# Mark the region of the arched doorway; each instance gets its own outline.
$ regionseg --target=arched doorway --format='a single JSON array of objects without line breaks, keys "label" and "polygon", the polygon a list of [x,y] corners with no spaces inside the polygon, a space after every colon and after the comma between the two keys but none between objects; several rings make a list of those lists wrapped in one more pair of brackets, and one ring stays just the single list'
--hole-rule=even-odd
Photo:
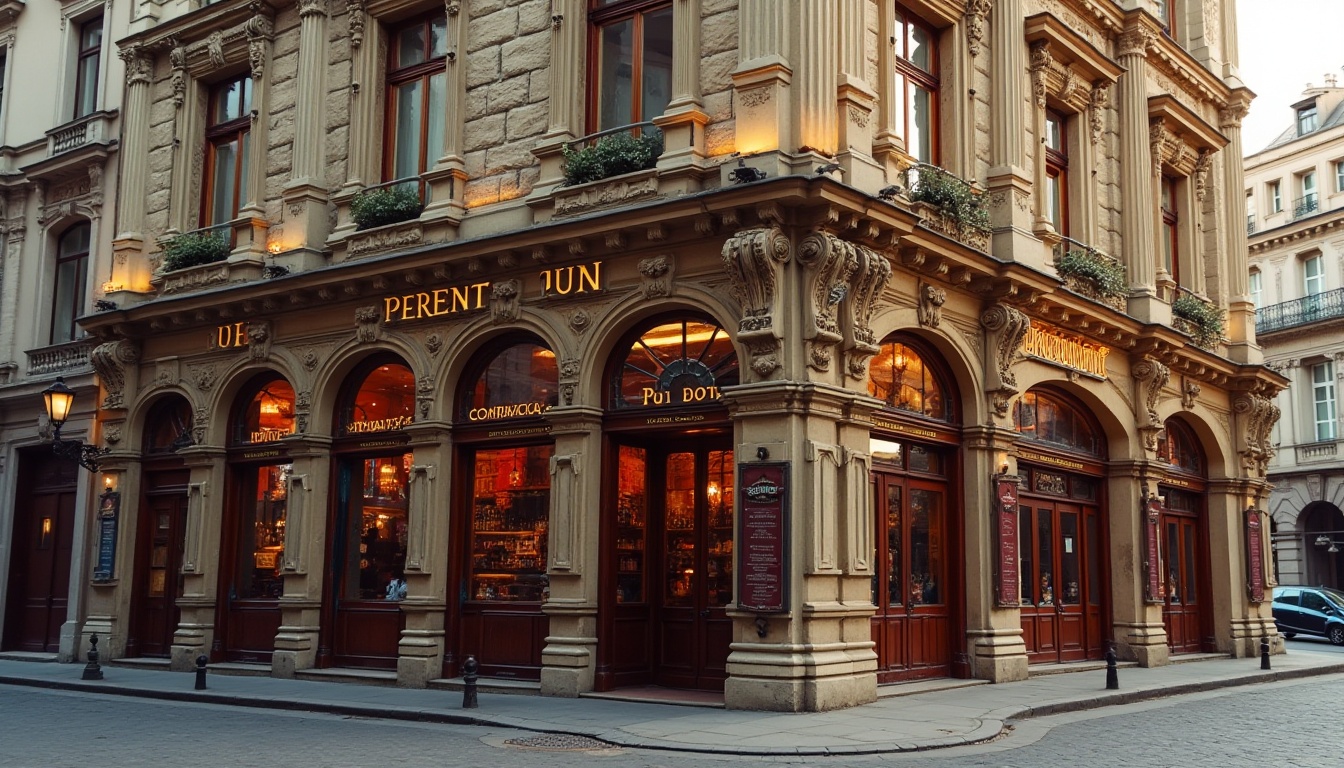
[{"label": "arched doorway", "polygon": [[1104,465],[1105,456],[1101,430],[1089,412],[1066,394],[1036,388],[1024,394],[1014,407],[1014,425],[1020,436],[1017,451],[1019,473],[1026,481],[1020,501],[1019,536],[1020,568],[1020,611],[1024,641],[1030,663],[1051,663],[1103,658],[1109,613],[1105,532]]},{"label": "arched doorway", "polygon": [[266,373],[255,378],[242,390],[230,417],[228,466],[227,470],[229,494],[222,537],[219,629],[216,634],[225,660],[269,663],[281,620],[279,600],[283,593],[281,567],[287,522],[288,481],[293,469],[283,438],[295,431],[295,393],[291,385],[276,373]]},{"label": "arched doorway", "polygon": [[697,314],[659,318],[642,324],[621,342],[607,371],[605,492],[602,513],[598,690],[646,683],[676,688],[723,690],[733,626],[724,609],[733,599],[734,504],[735,469],[730,422],[718,396],[722,387],[738,383],[738,356],[726,331],[714,321]]},{"label": "arched doorway", "polygon": [[11,553],[2,650],[53,653],[59,652],[60,630],[67,617],[79,466],[74,462],[55,456],[49,447],[19,451],[16,499],[12,532],[10,540]]},{"label": "arched doorway", "polygon": [[142,495],[138,517],[134,583],[132,590],[132,617],[126,648],[127,656],[169,658],[174,634],[181,618],[177,602],[182,594],[181,566],[185,543],[188,486],[190,473],[176,451],[192,444],[189,428],[193,422],[192,409],[185,399],[172,395],[155,403],[148,413],[142,446]]},{"label": "arched doorway", "polygon": [[412,422],[415,403],[415,379],[410,367],[393,355],[377,355],[362,363],[347,380],[339,398],[333,454],[333,492],[327,535],[329,545],[318,666],[327,667],[395,668],[404,620],[400,608],[407,550],[409,477],[412,460],[403,428]]},{"label": "arched doorway", "polygon": [[445,655],[444,676],[457,676],[461,659],[474,655],[484,676],[534,680],[540,678],[541,656],[550,623],[541,608],[549,596],[548,541],[553,440],[543,414],[558,402],[558,370],[555,353],[534,337],[517,336],[495,341],[468,366],[457,400],[455,435],[459,477],[471,479],[459,485],[455,506],[453,563],[450,571],[462,588],[453,591],[459,618],[455,652]]},{"label": "arched doorway", "polygon": [[960,436],[955,394],[936,356],[915,339],[896,334],[884,342],[869,365],[868,392],[885,404],[876,416],[870,440],[872,461],[872,499],[878,546],[873,587],[874,616],[872,630],[878,658],[879,683],[951,675],[963,613],[959,505],[955,494]]},{"label": "arched doorway", "polygon": [[1164,466],[1164,474],[1158,485],[1158,495],[1165,499],[1160,520],[1160,571],[1165,577],[1163,596],[1163,620],[1172,653],[1192,653],[1214,650],[1209,575],[1207,529],[1207,463],[1193,431],[1178,419],[1169,419],[1158,445],[1158,457]]},{"label": "arched doorway", "polygon": [[1331,587],[1344,590],[1344,515],[1339,508],[1329,502],[1319,501],[1310,504],[1304,509],[1300,517],[1304,540],[1302,546],[1304,554],[1306,574],[1305,585]]}]

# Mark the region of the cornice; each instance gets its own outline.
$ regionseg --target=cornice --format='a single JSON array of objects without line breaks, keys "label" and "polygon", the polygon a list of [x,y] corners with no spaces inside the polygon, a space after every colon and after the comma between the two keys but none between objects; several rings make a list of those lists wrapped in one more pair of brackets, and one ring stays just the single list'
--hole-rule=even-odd
[{"label": "cornice", "polygon": [[1028,17],[1025,21],[1025,33],[1027,42],[1031,44],[1041,40],[1050,41],[1052,59],[1076,71],[1094,83],[1100,81],[1114,84],[1125,69],[1051,13],[1045,12]]},{"label": "cornice", "polygon": [[1233,90],[1216,75],[1205,67],[1181,46],[1161,32],[1161,24],[1148,10],[1137,8],[1125,13],[1123,28],[1127,35],[1143,31],[1136,39],[1141,39],[1150,66],[1192,90],[1217,111],[1226,108]]},{"label": "cornice", "polygon": [[1247,250],[1252,254],[1266,254],[1282,246],[1317,237],[1325,236],[1344,225],[1344,209],[1336,209],[1306,219],[1302,219],[1273,229],[1251,234]]},{"label": "cornice", "polygon": [[273,17],[278,10],[291,4],[282,0],[224,0],[181,15],[155,26],[116,41],[117,46],[124,51],[169,49],[177,45],[205,40],[211,33],[235,28],[257,15]]}]

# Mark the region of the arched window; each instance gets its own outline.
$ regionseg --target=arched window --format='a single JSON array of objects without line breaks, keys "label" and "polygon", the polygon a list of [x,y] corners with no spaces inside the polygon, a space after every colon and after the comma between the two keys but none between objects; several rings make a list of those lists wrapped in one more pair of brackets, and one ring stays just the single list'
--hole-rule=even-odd
[{"label": "arched window", "polygon": [[1205,463],[1202,450],[1192,430],[1182,422],[1176,419],[1171,419],[1166,422],[1163,436],[1159,437],[1158,456],[1174,469],[1193,475],[1203,476],[1205,472]]},{"label": "arched window", "polygon": [[469,388],[461,399],[461,416],[472,423],[539,415],[557,403],[558,371],[555,354],[541,343],[520,340],[481,362],[479,373],[466,379]]},{"label": "arched window", "polygon": [[87,221],[68,228],[61,236],[58,242],[52,310],[50,343],[59,344],[74,340],[79,332],[74,320],[83,312],[91,241],[91,226]]},{"label": "arched window", "polygon": [[869,365],[868,392],[882,401],[887,407],[942,421],[954,421],[953,409],[948,396],[949,391],[941,375],[927,362],[919,349],[901,341],[889,339],[882,345]]},{"label": "arched window", "polygon": [[357,371],[347,392],[340,415],[340,435],[352,435],[401,429],[412,422],[415,403],[415,378],[408,366],[394,359],[382,358],[367,363]]},{"label": "arched window", "polygon": [[1067,450],[1076,451],[1096,456],[1104,454],[1098,429],[1082,409],[1061,396],[1046,392],[1032,391],[1027,393],[1017,402],[1014,412],[1014,427],[1024,438]]},{"label": "arched window", "polygon": [[233,419],[232,440],[238,444],[273,442],[295,432],[295,394],[291,385],[283,378],[276,376],[268,376],[256,382],[246,391],[251,395],[240,402]]},{"label": "arched window", "polygon": [[656,322],[638,334],[626,349],[624,359],[615,373],[611,395],[611,408],[669,406],[687,406],[716,403],[722,387],[739,383],[738,359],[732,342],[723,328],[711,320],[686,318]]},{"label": "arched window", "polygon": [[193,418],[191,407],[185,399],[177,396],[171,396],[163,399],[154,404],[150,410],[145,422],[142,450],[147,455],[171,454],[181,448],[192,444],[190,429]]}]

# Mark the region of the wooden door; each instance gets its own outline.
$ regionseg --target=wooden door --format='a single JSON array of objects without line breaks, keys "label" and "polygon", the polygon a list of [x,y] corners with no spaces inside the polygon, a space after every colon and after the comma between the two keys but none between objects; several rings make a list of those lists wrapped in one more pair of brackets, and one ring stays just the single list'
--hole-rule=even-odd
[{"label": "wooden door", "polygon": [[950,566],[951,544],[946,488],[937,484],[878,471],[871,476],[877,540],[880,544],[873,600],[878,609],[873,621],[873,635],[878,655],[879,681],[883,683],[950,675],[952,662]]},{"label": "wooden door", "polygon": [[140,543],[137,560],[133,636],[128,639],[128,654],[146,657],[170,657],[173,637],[180,618],[177,601],[182,595],[181,565],[185,539],[187,497],[184,493],[149,491],[146,496],[138,524]]},{"label": "wooden door", "polygon": [[721,690],[726,679],[726,663],[732,636],[732,621],[725,614],[725,606],[732,600],[734,463],[732,451],[702,445],[664,452],[655,468],[650,496],[656,499],[660,524],[657,566],[654,570],[656,658],[652,681],[667,687]]},{"label": "wooden door", "polygon": [[1022,501],[1020,525],[1021,577],[1021,618],[1029,659],[1033,663],[1055,663],[1100,658],[1103,652],[1101,625],[1102,614],[1101,555],[1097,509],[1071,502],[1026,499]]},{"label": "wooden door", "polygon": [[231,661],[269,663],[281,621],[279,600],[283,593],[281,570],[287,509],[287,482],[292,464],[233,466],[230,471],[235,490],[227,516],[228,524],[222,548],[226,558],[221,569],[221,591],[225,596],[219,633],[222,638],[224,658]]},{"label": "wooden door", "polygon": [[53,653],[59,650],[60,629],[67,615],[71,559],[74,533],[75,489],[77,465],[51,457],[23,454],[20,458],[20,482],[15,509],[10,572],[3,649]]},{"label": "wooden door", "polygon": [[1161,520],[1163,536],[1163,557],[1166,579],[1163,612],[1163,619],[1172,653],[1194,653],[1202,650],[1202,626],[1203,602],[1200,598],[1200,560],[1198,554],[1200,549],[1198,517],[1166,513]]}]

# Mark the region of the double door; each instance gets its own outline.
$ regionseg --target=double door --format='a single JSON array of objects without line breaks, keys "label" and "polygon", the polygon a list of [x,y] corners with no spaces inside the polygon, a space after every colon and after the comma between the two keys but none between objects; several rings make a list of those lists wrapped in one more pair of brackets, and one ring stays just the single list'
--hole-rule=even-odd
[{"label": "double door", "polygon": [[293,465],[287,464],[230,467],[234,493],[228,518],[231,524],[225,534],[224,551],[233,555],[221,570],[226,598],[219,627],[225,658],[231,661],[266,663],[270,661],[281,621],[280,600],[283,593],[282,563],[287,516],[288,481]]},{"label": "double door", "polygon": [[181,568],[185,542],[187,507],[186,470],[148,474],[144,504],[138,521],[139,543],[137,550],[136,601],[133,610],[133,634],[128,638],[127,655],[149,657],[167,657],[171,655],[172,640],[181,616],[177,601],[182,595],[183,582]]},{"label": "double door", "polygon": [[1161,557],[1165,582],[1163,592],[1163,618],[1170,648],[1173,653],[1196,653],[1203,650],[1207,613],[1202,595],[1202,543],[1197,502],[1192,495],[1177,491],[1167,491],[1167,497],[1174,507],[1186,506],[1183,501],[1194,502],[1189,510],[1168,510],[1160,517],[1161,535]]},{"label": "double door", "polygon": [[1102,618],[1103,599],[1100,512],[1096,506],[1069,501],[1023,497],[1020,508],[1021,618],[1030,663],[1052,663],[1101,658],[1104,654]]},{"label": "double door", "polygon": [[[74,527],[75,495],[73,463],[63,465],[53,457],[21,454],[19,501],[15,508],[10,575],[3,649],[53,653],[58,651],[61,625],[66,621]],[[25,479],[38,477],[31,485]]]},{"label": "double door", "polygon": [[881,683],[950,675],[952,659],[951,612],[952,593],[949,580],[950,531],[945,485],[876,470],[872,475],[872,496],[879,547],[872,599],[877,610],[873,620],[873,636],[878,656],[878,676]]}]

